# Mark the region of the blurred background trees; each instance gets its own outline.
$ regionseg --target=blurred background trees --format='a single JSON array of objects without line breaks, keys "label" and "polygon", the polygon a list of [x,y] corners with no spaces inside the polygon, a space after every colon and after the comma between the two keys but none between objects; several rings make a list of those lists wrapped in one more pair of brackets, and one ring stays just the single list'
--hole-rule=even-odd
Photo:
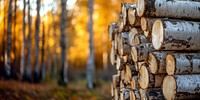
[{"label": "blurred background trees", "polygon": [[[111,67],[108,58],[110,50],[110,44],[108,40],[107,29],[108,24],[113,21],[117,20],[120,12],[120,6],[121,2],[136,2],[133,0],[86,0],[0,0],[0,19],[1,23],[0,30],[0,35],[1,39],[0,46],[0,78],[2,79],[9,78],[21,80],[27,80],[31,82],[38,82],[43,79],[46,80],[59,77],[60,81],[64,83],[80,78],[86,79],[86,67],[92,64],[94,72],[96,79],[91,77],[95,83],[99,77],[110,80],[114,68]],[[92,63],[88,60],[91,59]]]}]

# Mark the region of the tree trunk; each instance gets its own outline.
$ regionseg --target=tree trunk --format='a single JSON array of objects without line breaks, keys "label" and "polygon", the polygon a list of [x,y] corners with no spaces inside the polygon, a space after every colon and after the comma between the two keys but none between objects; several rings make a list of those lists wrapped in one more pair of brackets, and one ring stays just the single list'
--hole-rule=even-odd
[{"label": "tree trunk", "polygon": [[146,62],[147,61],[148,53],[152,51],[155,51],[151,43],[145,43],[147,44],[143,44],[136,46],[132,47],[131,53],[133,61],[136,62],[145,61]]},{"label": "tree trunk", "polygon": [[135,35],[134,40],[134,44],[137,45],[146,43],[150,43],[150,39],[149,41],[144,35]]},{"label": "tree trunk", "polygon": [[152,42],[155,49],[160,50],[200,50],[200,45],[198,41],[196,41],[200,39],[199,35],[200,29],[200,22],[181,21],[170,21],[164,20],[166,21],[160,20],[156,20],[153,26],[152,33]]},{"label": "tree trunk", "polygon": [[6,62],[5,65],[6,79],[9,79],[11,74],[11,60],[10,56],[11,48],[11,36],[12,30],[11,32],[12,26],[12,0],[9,1],[8,17],[8,23],[7,38],[7,47],[6,54],[7,58],[6,56],[7,59],[4,61]]},{"label": "tree trunk", "polygon": [[149,53],[148,58],[149,68],[149,72],[153,74],[166,73],[166,61],[165,61],[167,54],[172,53],[174,52],[172,51],[168,51],[170,52],[153,52]]},{"label": "tree trunk", "polygon": [[195,99],[200,98],[200,88],[199,90],[200,82],[200,75],[175,75],[173,76],[167,76],[164,78],[162,90],[164,95],[167,100],[182,99]]},{"label": "tree trunk", "polygon": [[115,34],[119,33],[118,32],[118,24],[114,22],[110,24],[108,28],[108,31],[110,40],[114,40],[115,38]]},{"label": "tree trunk", "polygon": [[128,11],[128,20],[130,25],[133,26],[141,26],[141,21],[140,23],[141,18],[137,15],[137,12],[135,8],[129,8]]},{"label": "tree trunk", "polygon": [[[54,77],[57,77],[57,70],[58,72],[57,67],[57,62],[58,64],[57,59],[57,55],[56,50],[57,46],[57,42],[55,42],[53,48],[54,46],[53,50],[54,54],[53,55],[53,73]],[[57,41],[56,28],[55,14],[53,11],[56,9],[53,7],[52,12],[53,12],[52,14],[52,18],[53,24],[52,22],[53,25],[53,29],[52,27],[53,31],[54,41]],[[54,1],[55,1],[56,0],[54,0]]]},{"label": "tree trunk", "polygon": [[31,69],[32,71],[31,67],[32,69],[31,65],[31,61],[32,47],[32,19],[30,13],[31,8],[30,1],[31,0],[28,0],[28,30],[29,28],[28,35],[28,44],[27,42],[28,46],[27,60],[27,64],[26,73],[27,81],[32,82],[32,72]]},{"label": "tree trunk", "polygon": [[46,73],[45,69],[46,71],[45,58],[45,53],[46,55],[45,50],[45,37],[46,39],[45,34],[45,23],[43,23],[43,27],[42,36],[42,45],[41,58],[41,77],[43,81],[45,78],[45,71]]},{"label": "tree trunk", "polygon": [[34,56],[35,60],[34,73],[34,82],[39,82],[40,80],[39,75],[40,77],[39,72],[39,63],[38,59],[39,53],[39,39],[40,25],[40,0],[37,0],[37,15],[35,27],[36,32],[35,33],[35,51]]},{"label": "tree trunk", "polygon": [[155,88],[161,87],[163,79],[164,79],[165,75],[166,74],[155,74],[157,75],[151,74],[149,73],[147,67],[149,66],[145,64],[143,64],[140,69],[139,72],[139,79],[138,77],[139,81],[138,79],[139,85],[140,85],[142,89],[146,89],[149,88],[147,87],[152,88],[150,87]]},{"label": "tree trunk", "polygon": [[167,55],[166,60],[166,70],[168,75],[181,74],[200,74],[200,68],[199,70],[200,62],[200,53],[174,53],[176,54],[171,54]]},{"label": "tree trunk", "polygon": [[61,17],[60,22],[61,20],[60,27],[60,32],[61,32],[60,36],[60,40],[61,54],[61,62],[60,66],[61,64],[60,75],[60,80],[62,85],[66,85],[67,83],[67,81],[65,81],[65,75],[64,77],[65,72],[64,74],[65,70],[64,72],[66,65],[65,66],[66,62],[66,47],[67,49],[66,42],[67,41],[66,34],[66,19],[67,21],[66,16],[67,16],[66,5],[66,0],[61,0]]},{"label": "tree trunk", "polygon": [[89,89],[93,89],[94,88],[93,84],[95,71],[95,67],[94,63],[95,59],[94,52],[94,48],[93,33],[93,16],[92,18],[93,10],[93,6],[94,0],[89,0],[88,4],[89,10],[89,19],[88,30],[90,35],[89,36],[89,48],[90,52],[87,64],[87,84]]},{"label": "tree trunk", "polygon": [[198,8],[200,7],[200,2],[196,2],[192,0],[180,1],[181,0],[177,1],[161,0],[152,0],[154,1],[146,0],[139,0],[137,3],[137,11],[139,16],[143,16],[160,17],[179,18],[192,19],[199,19],[200,17],[200,13]]},{"label": "tree trunk", "polygon": [[144,32],[145,30],[144,34],[145,36],[151,38],[152,28],[153,25],[156,20],[156,18],[154,18],[142,17],[141,20],[141,27]]},{"label": "tree trunk", "polygon": [[25,20],[26,12],[26,0],[23,0],[23,7],[24,5],[23,12],[23,26],[22,35],[22,39],[21,43],[22,43],[21,49],[21,53],[20,66],[20,76],[23,81],[24,72],[25,68],[25,51],[26,41],[25,37],[26,29],[26,24]]}]

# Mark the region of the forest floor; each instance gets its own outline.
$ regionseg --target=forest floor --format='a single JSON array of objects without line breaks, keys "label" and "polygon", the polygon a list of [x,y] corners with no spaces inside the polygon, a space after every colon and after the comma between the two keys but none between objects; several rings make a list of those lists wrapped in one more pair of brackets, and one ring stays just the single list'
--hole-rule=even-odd
[{"label": "forest floor", "polygon": [[86,86],[86,82],[84,81],[73,82],[69,83],[66,87],[58,86],[56,82],[57,81],[44,82],[37,84],[23,82],[15,81],[6,81],[0,80],[0,100],[111,100],[110,93],[110,83],[108,82],[101,81],[97,87],[93,90],[88,90]]}]

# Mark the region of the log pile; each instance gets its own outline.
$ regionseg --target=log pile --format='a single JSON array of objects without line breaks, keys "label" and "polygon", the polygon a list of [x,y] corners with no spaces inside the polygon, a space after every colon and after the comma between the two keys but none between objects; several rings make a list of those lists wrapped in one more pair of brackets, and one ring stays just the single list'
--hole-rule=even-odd
[{"label": "log pile", "polygon": [[116,67],[117,71],[116,75],[113,75],[111,87],[111,92],[113,100],[139,100],[143,99],[152,100],[162,100],[167,99],[171,100],[178,99],[200,99],[200,41],[200,0],[137,0],[137,4],[121,3],[121,11],[118,22],[114,22],[109,25],[108,30],[110,40],[112,44],[110,55],[110,60],[112,65]]}]

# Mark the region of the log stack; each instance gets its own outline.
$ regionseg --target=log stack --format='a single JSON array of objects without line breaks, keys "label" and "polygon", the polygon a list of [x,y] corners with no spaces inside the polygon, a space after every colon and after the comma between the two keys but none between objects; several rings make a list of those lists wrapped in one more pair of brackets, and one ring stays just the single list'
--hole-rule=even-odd
[{"label": "log stack", "polygon": [[121,11],[118,22],[111,23],[108,29],[110,39],[112,43],[111,51],[110,56],[111,64],[117,68],[117,74],[113,76],[113,80],[111,87],[111,91],[113,99],[118,100],[139,100],[144,99],[157,100],[170,99],[168,100],[181,99],[200,99],[200,41],[200,0],[137,0],[136,4],[122,3],[121,6]]}]

